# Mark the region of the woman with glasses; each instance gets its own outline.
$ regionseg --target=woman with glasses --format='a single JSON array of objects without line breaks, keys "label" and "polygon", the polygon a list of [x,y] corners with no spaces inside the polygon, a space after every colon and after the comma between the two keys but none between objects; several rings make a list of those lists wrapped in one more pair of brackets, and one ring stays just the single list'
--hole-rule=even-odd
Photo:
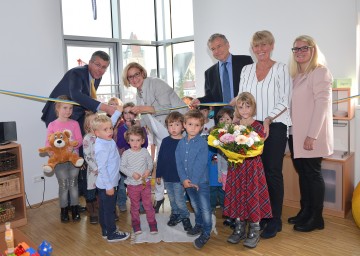
[{"label": "woman with glasses", "polygon": [[[291,124],[290,114],[288,109],[291,92],[292,84],[287,65],[271,59],[272,52],[274,48],[275,40],[271,32],[264,30],[255,32],[251,41],[251,49],[256,59],[255,63],[245,66],[242,70],[240,77],[239,94],[243,92],[250,92],[255,98],[257,105],[257,112],[254,118],[264,126],[265,140],[263,153],[261,157],[263,162],[265,175],[268,188],[272,211],[272,216],[265,216],[262,211],[260,215],[261,220],[259,228],[264,230],[261,234],[261,238],[269,238],[273,237],[282,230],[282,224],[281,220],[284,191],[283,177],[282,173],[283,159],[286,147],[287,141],[288,128]],[[237,237],[243,237],[238,226],[234,231],[232,238]]]},{"label": "woman with glasses", "polygon": [[[162,139],[168,136],[168,132],[166,128],[165,121],[167,116],[171,111],[168,109],[174,107],[183,106],[184,103],[175,92],[173,88],[169,86],[166,82],[158,78],[148,77],[145,68],[138,63],[132,62],[125,67],[122,74],[122,79],[125,86],[128,87],[132,86],[137,89],[137,105],[131,109],[131,112],[135,114],[143,114],[141,120],[141,125],[149,127],[154,137],[154,142],[159,149]],[[164,185],[162,180],[161,184],[156,184],[155,189],[155,202],[154,207],[157,213],[164,200]],[[176,110],[183,114],[188,110],[185,108]]]},{"label": "woman with glasses", "polygon": [[324,229],[324,221],[322,216],[325,187],[321,171],[321,162],[323,157],[333,154],[333,127],[331,86],[333,77],[325,65],[325,60],[314,39],[309,36],[304,35],[296,38],[293,45],[292,52],[293,52],[290,67],[290,73],[293,80],[293,91],[291,103],[291,115],[293,124],[289,141],[289,146],[294,167],[299,176],[300,198],[301,210],[296,216],[288,218],[289,223],[293,224],[296,231],[308,232],[318,229]]}]

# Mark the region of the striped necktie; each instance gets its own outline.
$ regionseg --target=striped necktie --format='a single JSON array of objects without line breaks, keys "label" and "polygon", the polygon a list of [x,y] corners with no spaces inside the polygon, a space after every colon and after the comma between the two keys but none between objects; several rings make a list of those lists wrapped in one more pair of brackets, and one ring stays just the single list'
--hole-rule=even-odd
[{"label": "striped necktie", "polygon": [[228,103],[231,101],[231,91],[230,85],[229,74],[226,66],[227,62],[223,62],[225,63],[222,63],[223,69],[223,75],[222,79],[223,85],[222,83],[223,91],[223,102]]},{"label": "striped necktie", "polygon": [[90,94],[92,98],[96,100],[97,98],[96,91],[94,83],[95,83],[95,79],[91,79],[91,83],[90,87],[91,86],[90,90]]}]

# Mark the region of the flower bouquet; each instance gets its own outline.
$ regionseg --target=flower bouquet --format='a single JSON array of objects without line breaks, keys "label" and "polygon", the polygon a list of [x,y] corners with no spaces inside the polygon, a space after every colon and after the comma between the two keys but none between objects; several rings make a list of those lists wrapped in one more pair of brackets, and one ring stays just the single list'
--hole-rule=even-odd
[{"label": "flower bouquet", "polygon": [[244,159],[257,156],[261,154],[263,149],[264,143],[263,139],[254,131],[253,127],[249,126],[230,124],[220,124],[218,128],[212,130],[208,138],[208,144],[213,147],[220,149],[227,157],[230,164],[237,164],[242,163]]}]

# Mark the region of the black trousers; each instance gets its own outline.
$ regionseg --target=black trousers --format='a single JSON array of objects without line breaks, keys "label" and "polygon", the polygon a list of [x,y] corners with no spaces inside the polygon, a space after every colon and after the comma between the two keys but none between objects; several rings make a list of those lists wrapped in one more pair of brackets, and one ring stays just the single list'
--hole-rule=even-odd
[{"label": "black trousers", "polygon": [[273,218],[281,219],[284,194],[284,187],[282,170],[283,166],[283,160],[285,152],[287,140],[287,126],[282,123],[271,123],[270,126],[270,132],[268,137],[265,141],[264,146],[263,153],[261,157],[264,166],[264,170],[268,187],[269,194],[272,210]]},{"label": "black trousers", "polygon": [[325,185],[321,170],[322,157],[308,158],[298,158],[294,159],[293,148],[293,139],[291,135],[289,138],[289,147],[291,154],[292,161],[295,169],[299,176],[299,185],[301,198],[300,200],[302,208],[309,208],[314,211],[319,210],[323,208],[324,197],[325,191]]}]

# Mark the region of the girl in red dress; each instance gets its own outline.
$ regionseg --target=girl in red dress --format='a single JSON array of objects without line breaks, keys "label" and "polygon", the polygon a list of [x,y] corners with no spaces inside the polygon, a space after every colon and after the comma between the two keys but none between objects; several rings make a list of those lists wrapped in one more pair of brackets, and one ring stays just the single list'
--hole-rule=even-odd
[{"label": "girl in red dress", "polygon": [[[224,207],[224,215],[236,219],[235,223],[236,225],[232,235],[228,238],[227,242],[236,244],[245,239],[243,245],[254,249],[259,241],[260,224],[259,223],[262,218],[271,218],[272,214],[267,185],[262,162],[260,155],[258,156],[246,159],[240,164],[229,166],[226,183]],[[251,126],[258,135],[263,138],[265,137],[264,130],[262,124],[252,118],[256,113],[256,103],[253,95],[247,92],[242,92],[236,99],[235,116],[240,119],[238,124],[246,126]],[[248,232],[246,236],[246,226],[248,224]]]}]

